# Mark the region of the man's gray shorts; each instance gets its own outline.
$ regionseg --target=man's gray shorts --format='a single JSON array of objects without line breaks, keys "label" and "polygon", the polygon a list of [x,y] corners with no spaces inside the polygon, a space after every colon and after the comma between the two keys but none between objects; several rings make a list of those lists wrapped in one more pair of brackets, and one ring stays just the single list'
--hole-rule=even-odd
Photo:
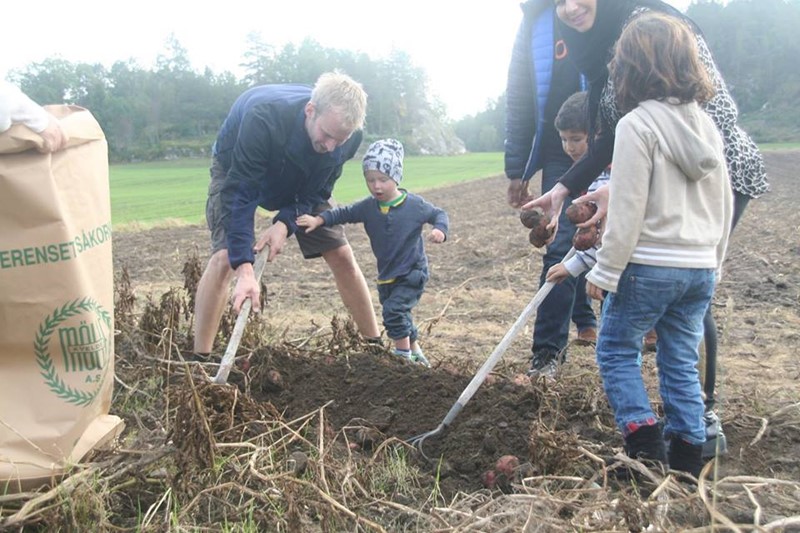
[{"label": "man's gray shorts", "polygon": [[[212,254],[223,249],[227,249],[227,241],[226,230],[228,214],[223,212],[220,192],[226,175],[215,158],[210,169],[211,179],[206,207],[206,217],[208,226],[211,232],[211,244]],[[322,226],[310,233],[304,233],[301,228],[295,235],[304,258],[308,259],[320,257],[323,253],[348,244],[342,225],[332,226]],[[312,214],[317,214],[332,207],[330,203],[326,202],[316,206]]]}]

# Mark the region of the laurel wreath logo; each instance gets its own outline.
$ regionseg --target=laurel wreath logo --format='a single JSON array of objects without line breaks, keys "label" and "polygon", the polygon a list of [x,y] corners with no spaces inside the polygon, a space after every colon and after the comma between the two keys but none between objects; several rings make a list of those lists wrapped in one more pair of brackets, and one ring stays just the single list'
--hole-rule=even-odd
[{"label": "laurel wreath logo", "polygon": [[81,391],[68,386],[57,373],[50,356],[48,348],[50,337],[57,326],[65,320],[83,312],[95,312],[111,331],[111,315],[106,311],[92,298],[87,297],[82,299],[77,299],[58,308],[41,323],[36,335],[34,345],[37,363],[41,370],[41,374],[51,391],[55,393],[58,397],[78,406],[85,406],[90,404],[96,396],[103,381],[91,392]]}]

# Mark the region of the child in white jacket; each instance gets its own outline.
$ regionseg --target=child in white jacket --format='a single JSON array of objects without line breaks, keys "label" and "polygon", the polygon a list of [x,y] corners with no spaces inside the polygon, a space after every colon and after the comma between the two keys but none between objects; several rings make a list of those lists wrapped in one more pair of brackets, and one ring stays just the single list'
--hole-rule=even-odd
[{"label": "child in white jacket", "polygon": [[[702,445],[705,441],[704,406],[696,367],[703,330],[703,316],[708,308],[726,249],[732,213],[732,196],[723,151],[723,141],[715,125],[699,105],[713,97],[713,87],[698,57],[695,38],[685,23],[673,17],[653,12],[638,16],[627,25],[618,41],[610,68],[619,107],[628,113],[617,123],[607,221],[596,263],[587,276],[587,294],[604,302],[597,349],[597,359],[605,390],[624,440],[626,452],[631,456],[667,464],[673,469],[698,476],[702,467]],[[663,433],[648,398],[641,374],[641,338],[653,326],[659,337],[657,357],[659,389],[664,409]]]}]

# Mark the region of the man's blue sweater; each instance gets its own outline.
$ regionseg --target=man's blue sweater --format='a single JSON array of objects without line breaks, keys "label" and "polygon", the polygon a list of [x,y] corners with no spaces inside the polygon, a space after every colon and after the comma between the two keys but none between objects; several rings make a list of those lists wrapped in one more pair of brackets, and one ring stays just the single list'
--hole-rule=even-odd
[{"label": "man's blue sweater", "polygon": [[227,174],[221,193],[224,214],[228,214],[226,228],[229,259],[232,268],[254,260],[252,248],[254,241],[254,214],[258,206],[271,211],[279,211],[273,222],[284,222],[291,236],[297,229],[295,220],[299,215],[311,213],[314,207],[330,198],[335,181],[340,177],[344,163],[353,157],[361,142],[362,135],[360,131],[355,132],[348,141],[330,153],[320,154],[314,150],[305,127],[305,106],[311,97],[311,87],[287,84],[254,87],[241,95],[233,105],[219,132],[213,152]]}]

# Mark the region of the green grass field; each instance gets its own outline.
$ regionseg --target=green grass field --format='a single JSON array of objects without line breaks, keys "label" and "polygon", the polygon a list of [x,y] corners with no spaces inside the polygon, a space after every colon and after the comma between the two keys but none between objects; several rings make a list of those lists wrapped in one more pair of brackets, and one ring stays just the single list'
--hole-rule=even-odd
[{"label": "green grass field", "polygon": [[[209,161],[204,159],[192,160],[182,160],[112,165],[110,171],[112,222],[116,229],[138,227],[145,228],[178,223],[200,223],[204,221],[205,205],[209,180]],[[401,186],[413,192],[420,192],[455,183],[501,174],[503,170],[503,153],[474,153],[448,157],[429,156],[407,157],[404,162],[404,179]],[[345,204],[368,195],[359,162],[354,160],[346,163],[343,175],[336,184],[334,197],[338,203]]]},{"label": "green grass field", "polygon": [[[179,160],[117,165],[112,165],[110,169],[112,221],[116,229],[144,228],[181,223],[203,223],[209,178],[209,161],[204,159]],[[422,192],[455,183],[501,174],[503,170],[503,153],[472,153],[459,156],[440,157],[435,156],[406,157],[403,186],[413,192]],[[345,165],[344,174],[337,183],[333,196],[339,204],[346,204],[367,195],[359,161],[353,160]],[[759,145],[762,150],[789,150],[800,149],[800,143],[773,143]]]}]

